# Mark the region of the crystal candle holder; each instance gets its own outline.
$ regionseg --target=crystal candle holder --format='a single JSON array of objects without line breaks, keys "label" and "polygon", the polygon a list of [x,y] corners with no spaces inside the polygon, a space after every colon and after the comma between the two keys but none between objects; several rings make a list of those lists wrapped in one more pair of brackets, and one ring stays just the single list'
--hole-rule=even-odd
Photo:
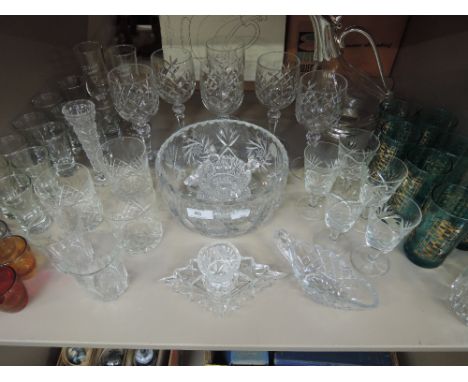
[{"label": "crystal candle holder", "polygon": [[230,243],[226,242],[222,242],[204,246],[199,252],[197,258],[198,267],[203,276],[203,281],[208,292],[216,294],[226,294],[230,292],[234,285],[236,276],[239,270],[241,258],[240,254],[236,247]]}]

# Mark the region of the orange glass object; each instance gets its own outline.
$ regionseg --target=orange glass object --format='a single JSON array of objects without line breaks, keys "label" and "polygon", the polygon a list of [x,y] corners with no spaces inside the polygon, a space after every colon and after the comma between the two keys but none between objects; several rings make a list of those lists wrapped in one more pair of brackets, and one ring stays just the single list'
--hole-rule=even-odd
[{"label": "orange glass object", "polygon": [[28,304],[28,295],[25,287],[20,278],[18,278],[16,272],[12,267],[4,265],[5,266],[0,266],[0,311],[9,312],[17,312],[23,309]]},{"label": "orange glass object", "polygon": [[36,268],[36,260],[34,254],[31,250],[29,245],[23,237],[15,235],[13,236],[6,237],[0,240],[0,265],[8,265],[12,267],[20,278],[25,279],[32,277]]}]

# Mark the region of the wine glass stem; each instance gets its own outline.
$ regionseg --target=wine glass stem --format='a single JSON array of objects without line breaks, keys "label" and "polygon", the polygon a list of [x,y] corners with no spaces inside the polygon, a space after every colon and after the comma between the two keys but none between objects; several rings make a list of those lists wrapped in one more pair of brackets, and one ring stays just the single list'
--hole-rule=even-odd
[{"label": "wine glass stem", "polygon": [[269,126],[269,130],[274,134],[276,134],[276,130],[278,125],[281,114],[279,110],[275,110],[269,109],[271,110],[268,110],[267,114]]},{"label": "wine glass stem", "polygon": [[338,240],[339,236],[340,236],[340,232],[332,230],[330,230],[329,238],[334,241]]},{"label": "wine glass stem", "polygon": [[137,133],[144,141],[147,152],[148,160],[150,161],[155,158],[154,157],[151,146],[151,127],[149,123],[145,123],[147,124],[139,125],[134,125],[133,127],[134,129]]},{"label": "wine glass stem", "polygon": [[320,196],[319,195],[311,194],[309,196],[308,206],[312,208],[314,208],[318,206],[320,200]]},{"label": "wine glass stem", "polygon": [[177,120],[179,129],[185,126],[185,113],[184,115],[185,110],[185,106],[182,104],[174,104],[172,107],[172,109]]}]

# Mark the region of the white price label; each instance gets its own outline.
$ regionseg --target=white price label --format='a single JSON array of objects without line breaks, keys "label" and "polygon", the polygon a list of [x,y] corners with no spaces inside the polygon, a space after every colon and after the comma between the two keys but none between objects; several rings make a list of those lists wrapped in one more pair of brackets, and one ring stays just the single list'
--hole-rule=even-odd
[{"label": "white price label", "polygon": [[210,220],[214,219],[214,216],[213,211],[209,210],[201,210],[189,208],[187,208],[187,213],[189,217],[194,218],[202,219],[206,220]]},{"label": "white price label", "polygon": [[237,210],[230,213],[231,220],[236,220],[241,218],[248,217],[250,214],[250,209],[243,209],[241,210]]}]

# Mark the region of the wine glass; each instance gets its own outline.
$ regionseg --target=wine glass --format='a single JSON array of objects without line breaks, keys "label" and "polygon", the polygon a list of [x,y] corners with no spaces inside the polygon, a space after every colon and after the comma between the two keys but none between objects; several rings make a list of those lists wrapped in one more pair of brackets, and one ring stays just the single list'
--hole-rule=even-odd
[{"label": "wine glass", "polygon": [[207,60],[201,60],[200,71],[200,88],[202,100],[205,107],[219,118],[227,118],[241,106],[244,96],[244,76],[245,60],[244,43],[240,40],[220,36],[208,40],[206,44]]},{"label": "wine glass", "polygon": [[337,176],[338,164],[338,145],[324,141],[318,141],[315,146],[309,145],[304,149],[304,165],[305,175],[304,173],[305,186],[308,196],[299,200],[296,206],[300,212],[301,216],[308,220],[314,220],[322,218],[323,214],[320,203],[322,198],[330,191]]},{"label": "wine glass", "polygon": [[316,70],[304,74],[300,77],[295,108],[295,112],[297,121],[306,128],[307,132],[306,136],[308,144],[312,144],[318,141],[322,133],[334,129],[338,125],[341,114],[343,101],[346,95],[348,84],[346,78],[339,74],[331,71],[321,70]]},{"label": "wine glass", "polygon": [[114,45],[107,48],[106,53],[106,62],[111,69],[123,64],[137,64],[137,60],[136,47],[130,44],[120,44],[118,45]]},{"label": "wine glass", "polygon": [[402,239],[418,226],[422,218],[422,214],[418,205],[414,200],[407,198],[404,203],[404,209],[390,203],[370,210],[365,236],[366,245],[353,249],[351,256],[351,261],[354,267],[360,272],[369,276],[376,276],[383,275],[388,272],[390,266],[388,258],[386,254],[393,250],[398,245]]},{"label": "wine glass", "polygon": [[255,89],[256,95],[260,102],[269,109],[267,113],[270,132],[275,134],[281,114],[280,110],[284,109],[293,103],[295,99],[300,70],[300,59],[295,55],[290,53],[278,52],[270,52],[262,54],[258,57],[255,81]]},{"label": "wine glass", "polygon": [[108,80],[112,99],[116,110],[122,118],[132,123],[132,127],[137,134],[144,139],[148,155],[149,160],[154,159],[154,154],[151,149],[151,127],[149,123],[150,118],[158,111],[159,105],[159,97],[154,73],[151,67],[143,64],[125,64],[112,69],[108,74]]},{"label": "wine glass", "polygon": [[195,89],[195,75],[194,64],[191,52],[183,48],[166,48],[157,50],[151,54],[151,65],[154,70],[161,98],[172,105],[172,109],[177,120],[179,128],[183,127],[185,117],[184,113],[185,109],[184,103],[192,97]]}]

